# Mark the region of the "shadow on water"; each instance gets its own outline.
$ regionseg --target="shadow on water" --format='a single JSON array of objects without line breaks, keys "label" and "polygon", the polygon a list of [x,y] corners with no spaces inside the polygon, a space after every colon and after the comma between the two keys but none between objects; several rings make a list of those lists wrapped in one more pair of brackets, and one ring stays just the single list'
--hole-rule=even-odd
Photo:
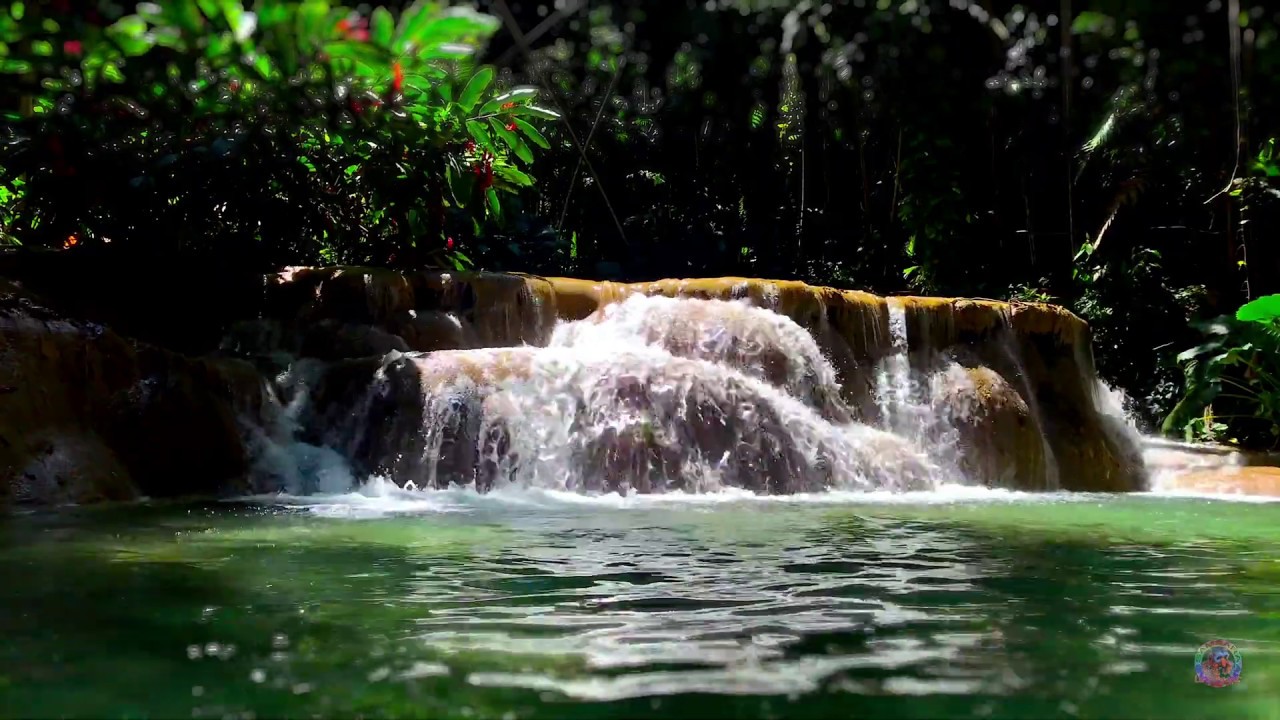
[{"label": "shadow on water", "polygon": [[414,575],[428,568],[468,565],[472,546],[484,533],[448,531],[433,539],[402,526],[383,532],[365,532],[378,524],[365,521],[316,521],[261,512],[233,515],[220,508],[142,507],[19,517],[6,524],[0,554],[0,576],[11,579],[0,590],[0,632],[6,640],[0,652],[0,706],[26,717],[72,716],[217,717],[249,711],[258,717],[359,713],[449,716],[469,707],[476,716],[499,716],[508,705],[533,702],[531,692],[475,691],[438,662],[440,657],[410,643],[415,619],[430,611],[431,603],[412,602]]},{"label": "shadow on water", "polygon": [[[1261,545],[1248,528],[1273,522],[1269,510],[1240,510],[1244,540],[1212,528],[1219,515],[1170,506],[1209,527],[1208,533],[1117,539],[1135,519],[1156,520],[1164,514],[1117,507],[1109,510],[998,508],[724,508],[713,510],[506,509],[357,520],[221,505],[132,507],[12,518],[0,527],[0,576],[20,579],[0,586],[0,706],[30,716],[261,717],[320,715],[559,718],[883,716],[901,718],[962,717],[1277,717],[1275,658],[1280,657],[1280,569],[1276,542]],[[1224,691],[1196,685],[1191,678],[1195,647],[1214,636],[1234,640],[1249,658],[1243,683]]]}]

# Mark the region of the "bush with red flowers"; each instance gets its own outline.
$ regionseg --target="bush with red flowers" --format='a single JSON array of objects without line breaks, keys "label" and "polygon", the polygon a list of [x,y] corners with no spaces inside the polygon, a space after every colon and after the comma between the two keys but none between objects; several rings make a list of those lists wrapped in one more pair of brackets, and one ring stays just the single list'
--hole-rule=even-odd
[{"label": "bush with red flowers", "polygon": [[384,263],[469,265],[468,242],[504,220],[504,199],[534,183],[525,169],[534,159],[532,147],[551,147],[539,126],[557,115],[534,104],[535,88],[502,86],[491,67],[477,65],[476,58],[501,22],[469,7],[419,1],[401,12],[378,6],[365,13],[324,0],[177,0],[138,4],[136,12],[95,26],[53,4],[19,3],[0,9],[0,112],[0,243],[76,250],[113,242],[152,254],[184,257],[233,255],[255,269],[300,263]]}]

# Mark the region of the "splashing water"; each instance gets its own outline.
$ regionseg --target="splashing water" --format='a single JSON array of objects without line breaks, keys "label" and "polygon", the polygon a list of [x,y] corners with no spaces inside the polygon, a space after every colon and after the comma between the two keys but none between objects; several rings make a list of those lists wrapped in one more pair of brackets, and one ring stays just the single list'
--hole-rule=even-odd
[{"label": "splashing water", "polygon": [[900,300],[890,298],[888,302],[890,352],[881,362],[876,374],[875,395],[884,422],[889,430],[901,436],[930,439],[930,455],[955,475],[959,475],[956,447],[959,439],[949,414],[957,411],[965,415],[970,411],[962,405],[948,412],[945,406],[953,395],[964,398],[972,394],[963,392],[972,388],[972,383],[959,365],[952,362],[947,362],[942,370],[923,377],[912,370],[905,307]]},{"label": "splashing water", "polygon": [[401,354],[299,370],[281,381],[289,389],[281,426],[270,434],[260,461],[278,481],[258,488],[313,492],[321,488],[339,492],[355,486],[355,477],[382,477],[408,488],[471,487],[479,491],[525,488],[592,494],[707,493],[736,489],[762,495],[840,491],[917,491],[965,481],[957,423],[974,411],[965,405],[977,401],[971,369],[934,353],[921,371],[913,368],[904,304],[889,301],[890,354],[881,359],[874,380],[881,427],[861,423],[842,396],[838,374],[811,334],[786,316],[742,302],[635,295],[584,320],[559,324],[546,347],[493,348]]},{"label": "splashing water", "polygon": [[594,319],[560,325],[552,336],[551,345],[562,347],[601,347],[641,343],[661,348],[674,355],[728,365],[777,387],[815,407],[828,419],[847,422],[852,415],[841,399],[841,387],[834,368],[810,333],[786,316],[741,302],[637,295],[607,307]]}]

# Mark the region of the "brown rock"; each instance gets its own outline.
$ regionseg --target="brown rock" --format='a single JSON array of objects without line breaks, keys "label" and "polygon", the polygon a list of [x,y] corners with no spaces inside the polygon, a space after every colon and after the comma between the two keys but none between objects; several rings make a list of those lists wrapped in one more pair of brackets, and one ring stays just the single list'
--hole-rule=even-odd
[{"label": "brown rock", "polygon": [[1036,418],[1025,400],[1004,377],[987,367],[965,368],[955,367],[941,375],[935,403],[944,408],[959,434],[958,443],[960,468],[969,477],[984,482],[987,486],[1032,490],[1049,490],[1051,477],[1046,463],[1045,444]]},{"label": "brown rock", "polygon": [[0,384],[14,390],[0,395],[0,485],[14,501],[52,503],[126,499],[139,495],[164,496],[215,493],[246,474],[246,457],[236,418],[241,413],[252,413],[262,388],[249,382],[248,371],[241,365],[196,361],[148,346],[135,346],[102,326],[60,318],[17,284],[0,279]]},{"label": "brown rock", "polygon": [[1267,466],[1237,466],[1192,472],[1173,478],[1165,485],[1165,489],[1207,493],[1234,494],[1280,497],[1280,468]]},{"label": "brown rock", "polygon": [[394,326],[393,331],[403,339],[410,350],[424,352],[440,350],[469,349],[479,347],[479,341],[469,323],[453,314],[442,311],[411,311],[400,318]]},{"label": "brown rock", "polygon": [[[889,300],[865,293],[810,286],[799,282],[741,278],[674,279],[632,284],[486,273],[463,274],[434,271],[402,276],[363,269],[296,269],[269,284],[269,294],[290,320],[309,317],[307,308],[322,308],[319,317],[372,323],[393,334],[404,333],[407,347],[435,350],[463,346],[494,347],[547,344],[555,319],[578,320],[633,294],[742,300],[787,315],[813,334],[838,371],[843,399],[860,418],[875,421],[876,409],[869,393],[875,366],[890,349]],[[978,469],[993,481],[1037,488],[1045,486],[1051,454],[1062,490],[1133,491],[1146,487],[1146,473],[1132,433],[1098,409],[1088,325],[1067,310],[1049,305],[948,298],[893,298],[904,309],[910,348],[915,355],[940,355],[961,349],[994,374],[977,378],[989,388],[977,419],[966,429]],[[462,333],[444,327],[441,316],[424,317],[425,311],[454,314],[464,325]],[[1025,427],[1036,417],[1049,451]],[[406,327],[403,318],[411,308],[425,319]],[[985,422],[1004,430],[978,430],[973,424]]]},{"label": "brown rock", "polygon": [[402,338],[377,326],[348,323],[331,320],[322,320],[308,327],[303,336],[300,349],[301,356],[331,361],[336,360],[384,355],[392,351],[408,352],[409,347]]}]

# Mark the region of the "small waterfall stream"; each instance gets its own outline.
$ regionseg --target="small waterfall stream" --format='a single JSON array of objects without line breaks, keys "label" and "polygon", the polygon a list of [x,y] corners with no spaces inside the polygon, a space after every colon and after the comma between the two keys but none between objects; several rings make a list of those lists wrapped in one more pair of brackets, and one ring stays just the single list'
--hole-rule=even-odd
[{"label": "small waterfall stream", "polygon": [[[766,494],[847,490],[929,490],[945,483],[1017,485],[1008,475],[1022,466],[992,454],[1018,452],[1020,447],[972,442],[986,390],[975,385],[972,370],[926,345],[917,351],[909,346],[907,307],[897,299],[887,302],[888,349],[868,372],[876,416],[868,416],[845,398],[841,378],[813,335],[788,316],[741,301],[666,297],[635,294],[584,319],[556,324],[545,345],[406,353],[335,363],[323,369],[303,362],[279,378],[288,395],[275,430],[261,434],[257,484],[260,488],[293,492],[333,491],[336,478],[382,477],[407,488],[473,487],[481,491],[511,486],[598,493],[711,492],[730,487]],[[1057,488],[1056,466],[1032,396],[1030,421],[1042,447],[1049,487]],[[1021,374],[1016,347],[1004,348]]]}]

